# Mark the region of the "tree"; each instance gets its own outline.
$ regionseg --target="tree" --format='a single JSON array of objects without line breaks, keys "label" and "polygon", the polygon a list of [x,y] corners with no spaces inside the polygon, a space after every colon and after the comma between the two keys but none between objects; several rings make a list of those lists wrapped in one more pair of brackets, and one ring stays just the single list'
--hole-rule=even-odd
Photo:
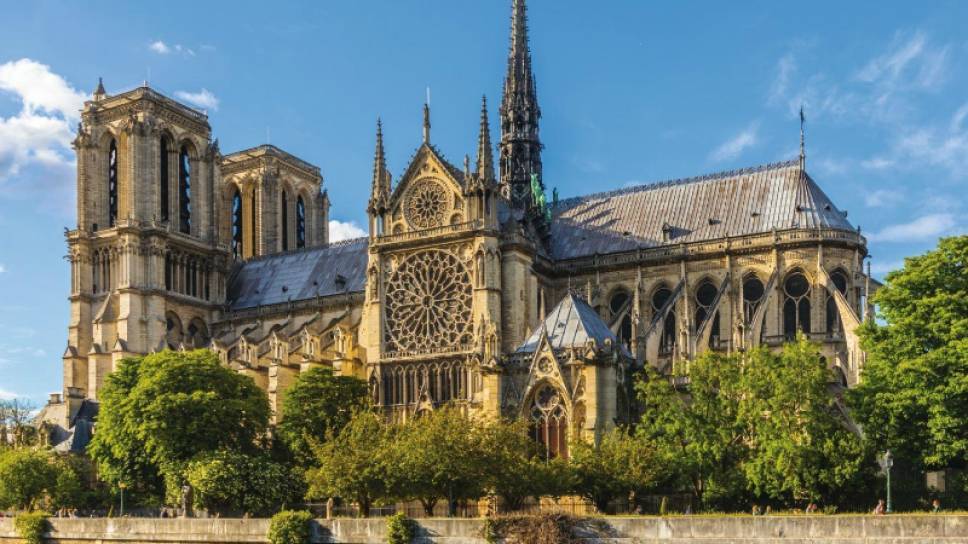
[{"label": "tree", "polygon": [[211,511],[226,514],[246,513],[251,515],[264,516],[272,514],[299,500],[305,491],[305,485],[288,466],[271,460],[267,454],[249,454],[227,451],[220,451],[201,455],[188,463],[185,473],[185,479],[192,488],[196,504]]},{"label": "tree", "polygon": [[738,417],[741,396],[740,383],[741,358],[737,355],[725,356],[708,352],[690,363],[689,367],[687,391],[678,389],[671,380],[660,375],[650,367],[646,368],[636,385],[637,398],[642,412],[641,420],[636,430],[637,436],[655,449],[659,464],[669,468],[666,484],[678,489],[683,486],[691,492],[702,508],[715,504],[729,504],[744,487],[738,462],[746,455],[747,446]]},{"label": "tree", "polygon": [[527,434],[528,428],[524,420],[513,421],[497,420],[483,423],[481,430],[482,450],[485,456],[486,474],[486,485],[488,489],[501,498],[506,509],[519,510],[527,498],[545,495],[559,496],[567,491],[563,488],[570,489],[570,485],[560,468],[561,463],[550,463],[541,456],[536,442]]},{"label": "tree", "polygon": [[10,400],[0,400],[0,448],[7,447],[24,447],[35,443],[37,436],[37,428],[31,424],[33,418],[34,406],[28,402],[16,399]]},{"label": "tree", "polygon": [[[903,267],[887,275],[885,285],[871,297],[878,310],[878,319],[866,322],[859,331],[867,357],[860,385],[848,394],[855,415],[863,427],[866,439],[879,451],[891,449],[896,460],[895,476],[911,475],[911,481],[905,481],[904,488],[923,490],[922,470],[947,468],[968,469],[968,269],[968,235],[941,239],[937,248],[920,256],[907,258]],[[898,496],[903,505],[912,506],[917,493],[912,496]]]},{"label": "tree", "polygon": [[751,447],[741,463],[748,487],[756,497],[772,499],[788,505],[800,502],[819,501],[839,490],[854,478],[863,459],[863,450],[859,436],[849,428],[845,412],[827,388],[833,377],[819,351],[819,347],[799,335],[797,341],[785,345],[781,354],[774,354],[761,347],[745,355],[741,389],[746,393],[741,399],[739,416]]},{"label": "tree", "polygon": [[302,373],[287,391],[282,410],[282,420],[278,427],[278,433],[289,446],[300,463],[307,464],[312,463],[313,455],[309,440],[325,441],[328,432],[337,435],[348,422],[354,412],[364,408],[368,405],[368,391],[364,381],[348,376],[335,376],[331,369],[320,367],[314,367]]},{"label": "tree", "polygon": [[251,379],[222,366],[214,353],[207,349],[188,352],[164,352],[122,360],[117,370],[109,375],[101,392],[98,428],[87,451],[97,463],[101,478],[113,484],[124,482],[134,494],[157,498],[163,495],[166,478],[170,487],[181,484],[181,475],[186,463],[198,455],[223,450],[254,453],[260,450],[259,442],[266,434],[269,410],[267,398]]},{"label": "tree", "polygon": [[320,443],[310,440],[316,459],[317,467],[307,471],[308,490],[307,497],[313,499],[337,497],[354,501],[358,504],[361,516],[368,516],[371,506],[379,499],[387,496],[389,472],[400,470],[387,462],[389,449],[395,429],[387,425],[379,415],[367,410],[361,410],[354,414],[347,425],[335,437],[331,431],[327,441]]},{"label": "tree", "polygon": [[574,474],[576,492],[591,501],[601,513],[607,513],[609,504],[615,499],[625,499],[634,500],[654,490],[661,478],[660,466],[657,461],[654,449],[641,437],[630,436],[624,429],[617,428],[602,435],[597,446],[579,439],[572,448],[571,464]]},{"label": "tree", "polygon": [[434,506],[439,499],[447,500],[449,516],[455,516],[460,501],[478,498],[483,495],[488,470],[486,453],[484,452],[481,425],[471,420],[454,408],[443,408],[410,420],[402,426],[392,451],[392,465],[394,469],[393,489],[399,498],[420,500],[428,516],[432,514]]},{"label": "tree", "polygon": [[30,510],[43,505],[55,509],[63,507],[74,507],[82,505],[84,497],[83,483],[78,472],[69,459],[57,456],[50,452],[38,449],[18,448],[0,452],[0,509],[11,508],[22,510]]}]

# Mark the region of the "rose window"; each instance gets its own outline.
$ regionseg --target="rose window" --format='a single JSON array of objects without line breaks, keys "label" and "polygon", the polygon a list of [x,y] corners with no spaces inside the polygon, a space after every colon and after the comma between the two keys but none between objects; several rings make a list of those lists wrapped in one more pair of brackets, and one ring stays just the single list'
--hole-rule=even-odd
[{"label": "rose window", "polygon": [[418,229],[424,229],[436,227],[444,224],[448,208],[447,191],[440,183],[426,179],[418,181],[411,189],[404,206],[404,212],[410,225]]},{"label": "rose window", "polygon": [[458,348],[470,342],[471,299],[472,295],[470,276],[465,266],[457,256],[440,250],[429,250],[409,256],[390,274],[385,301],[387,351],[417,352]]}]

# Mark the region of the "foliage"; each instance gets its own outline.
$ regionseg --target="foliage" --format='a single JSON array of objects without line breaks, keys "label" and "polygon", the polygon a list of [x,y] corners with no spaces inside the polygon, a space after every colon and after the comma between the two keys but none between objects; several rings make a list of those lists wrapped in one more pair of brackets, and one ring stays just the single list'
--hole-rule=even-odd
[{"label": "foliage", "polygon": [[335,376],[331,368],[315,367],[302,373],[286,392],[282,412],[283,416],[277,432],[289,446],[301,464],[310,464],[313,458],[309,437],[321,442],[325,440],[328,433],[338,434],[349,421],[353,413],[367,406],[369,398],[365,382],[351,376]]},{"label": "foliage", "polygon": [[48,515],[43,512],[29,512],[17,515],[14,521],[14,527],[18,536],[25,541],[25,544],[43,544],[43,537],[49,528]]},{"label": "foliage", "polygon": [[506,542],[513,542],[517,544],[575,544],[586,541],[611,536],[601,522],[585,518],[579,518],[561,513],[545,513],[533,515],[515,515],[491,517],[484,520],[481,536],[489,543]]},{"label": "foliage", "polygon": [[481,452],[485,455],[484,463],[487,468],[485,482],[488,489],[503,500],[504,507],[511,510],[520,509],[527,498],[545,495],[560,495],[566,492],[564,488],[570,488],[570,481],[562,481],[566,472],[560,470],[562,463],[556,461],[552,466],[539,455],[537,443],[527,435],[527,424],[522,421],[510,421],[498,420],[480,424],[482,445]]},{"label": "foliage", "polygon": [[483,495],[489,468],[484,445],[482,427],[455,409],[444,408],[410,420],[401,427],[391,450],[393,477],[391,484],[394,495],[402,499],[418,499],[429,516],[435,504],[440,499],[447,500],[449,516],[456,515],[457,506],[460,501],[477,498]]},{"label": "foliage", "polygon": [[20,510],[29,510],[36,506],[49,490],[54,490],[58,476],[58,471],[49,454],[40,450],[30,449],[13,449],[0,453],[0,508],[12,508]]},{"label": "foliage", "polygon": [[254,452],[259,449],[257,440],[265,435],[269,411],[267,398],[251,379],[222,366],[214,353],[206,349],[187,352],[164,352],[122,360],[117,370],[109,375],[101,392],[98,430],[87,450],[97,463],[101,478],[112,484],[126,483],[134,496],[161,496],[166,475],[170,484],[178,482],[185,464],[198,455],[219,450]]},{"label": "foliage", "polygon": [[402,512],[399,512],[387,518],[387,544],[410,544],[416,535],[417,526],[415,521]]},{"label": "foliage", "polygon": [[216,513],[246,513],[258,516],[268,515],[298,500],[304,492],[304,484],[290,468],[272,460],[265,454],[248,454],[223,450],[203,455],[189,462],[185,471],[185,480],[193,488],[195,504]]},{"label": "foliage", "polygon": [[832,376],[816,345],[801,338],[796,342],[787,344],[779,355],[760,349],[752,351],[744,360],[743,389],[746,393],[740,403],[740,419],[752,446],[742,464],[747,485],[755,496],[778,500],[788,505],[797,502],[819,501],[845,486],[858,472],[863,456],[861,442],[857,434],[848,429],[846,418],[827,389]]},{"label": "foliage", "polygon": [[606,513],[610,502],[616,498],[627,499],[644,495],[654,490],[660,480],[659,467],[654,449],[641,438],[631,436],[623,429],[615,429],[601,436],[598,444],[594,445],[580,440],[573,444],[571,463],[575,476],[575,491],[592,502],[600,512]]},{"label": "foliage", "polygon": [[31,424],[34,407],[28,402],[16,399],[10,400],[0,400],[0,448],[11,447],[18,448],[33,445],[37,442],[37,428]]},{"label": "foliage", "polygon": [[[887,275],[885,284],[871,298],[879,310],[878,319],[867,322],[859,330],[867,356],[862,383],[848,394],[854,411],[865,432],[865,437],[876,451],[891,449],[897,461],[892,475],[903,477],[908,473],[914,477],[902,487],[923,492],[922,470],[946,468],[968,469],[968,268],[968,235],[941,239],[937,248],[922,255],[905,259],[904,267]],[[916,497],[902,495],[897,498],[910,507]]]},{"label": "foliage", "polygon": [[641,421],[636,430],[637,436],[655,449],[659,465],[669,468],[668,485],[676,489],[687,488],[703,507],[729,501],[744,485],[738,463],[745,455],[746,446],[738,419],[740,397],[740,356],[724,356],[708,352],[690,363],[688,398],[674,387],[672,383],[650,367],[646,368],[636,386],[637,395],[642,411]]},{"label": "foliage", "polygon": [[387,495],[390,466],[387,462],[389,445],[395,430],[388,426],[380,416],[368,410],[356,412],[346,426],[335,437],[331,431],[326,442],[313,444],[317,467],[307,471],[308,490],[307,497],[314,499],[323,499],[329,497],[339,497],[353,500],[359,505],[361,515],[367,516],[370,508],[376,500]]},{"label": "foliage", "polygon": [[281,511],[272,516],[267,534],[267,538],[270,544],[308,544],[310,540],[312,516],[310,512],[306,511]]}]

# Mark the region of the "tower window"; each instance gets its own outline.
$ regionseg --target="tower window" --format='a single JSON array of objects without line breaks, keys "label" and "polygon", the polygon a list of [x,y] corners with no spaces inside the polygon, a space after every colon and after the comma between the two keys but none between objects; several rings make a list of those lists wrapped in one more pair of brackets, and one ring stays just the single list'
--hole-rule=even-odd
[{"label": "tower window", "polygon": [[243,258],[243,221],[242,198],[238,189],[235,189],[232,200],[232,219],[231,226],[232,246],[233,256],[237,259]]},{"label": "tower window", "polygon": [[298,196],[296,204],[296,243],[298,248],[303,248],[306,244],[306,224],[305,205],[302,196]]},{"label": "tower window", "polygon": [[[830,334],[837,334],[843,332],[843,327],[833,292],[828,292],[825,303],[826,317],[826,331]],[[847,294],[847,278],[844,272],[840,270],[836,270],[830,276],[831,280],[836,288],[845,298]]]},{"label": "tower window", "polygon": [[159,169],[160,174],[159,185],[160,220],[166,223],[169,219],[169,192],[168,143],[167,138],[162,137],[160,141],[160,146]]},{"label": "tower window", "polygon": [[251,247],[250,252],[252,256],[256,256],[257,246],[257,232],[256,228],[257,194],[258,188],[253,187],[251,194],[250,201],[250,239]]},{"label": "tower window", "polygon": [[802,272],[797,271],[788,276],[784,284],[785,300],[783,306],[783,323],[784,335],[789,341],[795,337],[798,330],[806,334],[810,332],[810,285],[808,280]]},{"label": "tower window", "polygon": [[281,195],[281,230],[282,250],[285,251],[289,249],[288,230],[288,197],[286,191],[284,189]]},{"label": "tower window", "polygon": [[192,176],[190,159],[187,147],[182,146],[179,156],[179,210],[180,226],[179,230],[183,233],[190,234],[192,223],[191,190]]},{"label": "tower window", "polygon": [[109,227],[114,227],[117,219],[118,211],[118,161],[116,140],[112,139],[110,143],[108,158],[108,200],[109,222]]}]

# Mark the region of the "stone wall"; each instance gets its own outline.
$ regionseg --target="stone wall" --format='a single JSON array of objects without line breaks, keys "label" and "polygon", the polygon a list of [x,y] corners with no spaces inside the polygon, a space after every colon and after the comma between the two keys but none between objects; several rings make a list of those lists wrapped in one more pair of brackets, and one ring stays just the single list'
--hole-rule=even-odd
[{"label": "stone wall", "polygon": [[[968,544],[968,514],[954,515],[834,516],[703,517],[606,517],[598,530],[588,534],[587,542],[678,544],[760,544],[776,542],[828,544]],[[186,543],[235,544],[264,543],[268,524],[267,519],[218,519],[93,518],[89,519],[50,519],[52,530],[48,536],[59,544],[104,544],[108,542],[137,544]],[[314,531],[313,543],[377,544],[386,542],[385,519],[320,520]],[[419,521],[421,537],[418,542],[452,544],[484,544],[481,519],[427,519]],[[19,542],[11,518],[0,519],[0,544]]]}]

